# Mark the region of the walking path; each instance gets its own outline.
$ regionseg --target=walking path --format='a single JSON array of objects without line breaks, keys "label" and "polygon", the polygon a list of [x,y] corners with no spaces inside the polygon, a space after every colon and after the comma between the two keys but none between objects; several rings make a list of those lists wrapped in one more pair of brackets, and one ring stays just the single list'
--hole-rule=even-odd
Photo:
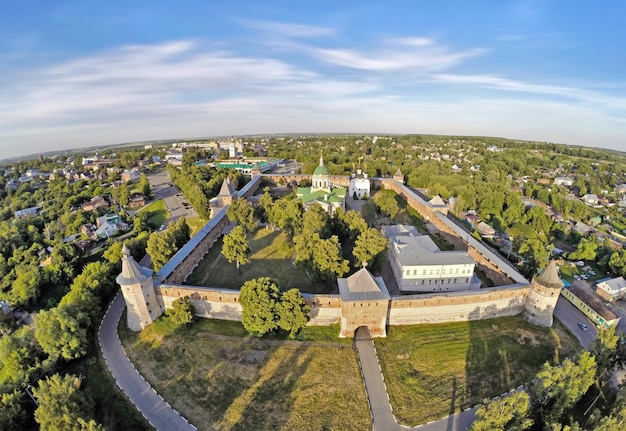
[{"label": "walking path", "polygon": [[99,344],[106,363],[117,385],[155,429],[162,431],[197,431],[196,427],[192,425],[156,393],[154,389],[150,386],[136,369],[127,357],[117,333],[117,326],[126,305],[120,292],[118,292],[108,309],[101,323],[98,333]]},{"label": "walking path", "polygon": [[422,431],[466,431],[474,421],[476,407],[445,418],[412,428],[399,424],[393,414],[387,391],[373,341],[367,328],[362,326],[355,334],[355,346],[357,350],[373,421],[373,431],[417,430]]}]

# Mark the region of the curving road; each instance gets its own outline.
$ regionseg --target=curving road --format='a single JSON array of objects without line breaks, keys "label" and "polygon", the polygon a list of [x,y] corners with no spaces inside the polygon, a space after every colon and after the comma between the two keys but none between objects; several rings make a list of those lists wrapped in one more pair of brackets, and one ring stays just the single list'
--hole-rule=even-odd
[{"label": "curving road", "polygon": [[154,389],[150,386],[136,369],[127,357],[117,333],[117,326],[126,305],[121,292],[118,292],[108,309],[101,323],[98,333],[99,344],[106,363],[117,385],[155,429],[166,431],[197,431],[196,427],[192,425],[158,395]]}]

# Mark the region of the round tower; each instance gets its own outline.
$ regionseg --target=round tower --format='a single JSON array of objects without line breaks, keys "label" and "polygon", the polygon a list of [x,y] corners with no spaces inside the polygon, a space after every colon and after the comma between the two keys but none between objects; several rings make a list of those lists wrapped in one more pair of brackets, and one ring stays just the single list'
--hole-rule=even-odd
[{"label": "round tower", "polygon": [[140,331],[150,324],[163,313],[162,309],[157,300],[154,288],[152,275],[153,271],[148,268],[142,267],[137,263],[131,255],[129,249],[124,245],[122,249],[122,271],[115,280],[120,286],[125,301],[127,306],[127,324],[130,329],[137,332]]},{"label": "round tower", "polygon": [[551,327],[553,322],[553,314],[560,292],[564,285],[558,273],[558,270],[555,262],[551,261],[545,269],[539,274],[534,276],[531,282],[530,289],[525,301],[524,312],[524,316],[527,321],[537,326],[547,327]]}]

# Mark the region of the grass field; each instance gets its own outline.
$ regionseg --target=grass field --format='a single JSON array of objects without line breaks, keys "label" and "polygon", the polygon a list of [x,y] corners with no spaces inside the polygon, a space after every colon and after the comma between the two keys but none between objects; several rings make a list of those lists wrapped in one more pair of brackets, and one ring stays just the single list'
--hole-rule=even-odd
[{"label": "grass field", "polygon": [[189,217],[191,218],[186,218],[187,223],[189,226],[191,230],[191,236],[195,235],[207,222],[202,219],[199,217]]},{"label": "grass field", "polygon": [[472,406],[487,398],[494,397],[529,381],[545,361],[556,362],[577,350],[578,344],[574,336],[556,321],[553,328],[539,328],[529,324],[520,317],[432,325],[406,326],[392,326],[385,339],[377,339],[375,343],[395,415],[400,423],[411,426],[438,419]]},{"label": "grass field", "polygon": [[149,204],[141,209],[142,212],[147,212],[151,214],[148,220],[148,224],[153,228],[157,228],[164,224],[168,216],[167,210],[164,200],[160,199]]},{"label": "grass field", "polygon": [[[188,328],[176,331],[166,319],[160,319],[140,333],[132,333],[120,324],[120,335],[127,354],[143,375],[169,403],[201,430],[336,430],[371,430],[371,419],[355,351],[349,345],[345,346],[277,340],[262,340],[246,337],[244,327],[238,322],[200,319]],[[307,338],[325,340],[337,336],[338,330],[336,326],[331,330],[322,327],[318,335],[316,328],[307,328]]]},{"label": "grass field", "polygon": [[241,273],[237,274],[236,264],[228,262],[221,253],[222,241],[218,240],[209,251],[209,252],[187,280],[187,284],[201,286],[238,289],[245,281],[265,276],[270,277],[278,281],[282,289],[297,287],[303,292],[312,293],[322,293],[327,291],[327,286],[312,282],[303,269],[293,266],[292,259],[294,249],[285,233],[264,229],[260,229],[248,236],[250,249],[249,258],[252,262],[241,266]]}]

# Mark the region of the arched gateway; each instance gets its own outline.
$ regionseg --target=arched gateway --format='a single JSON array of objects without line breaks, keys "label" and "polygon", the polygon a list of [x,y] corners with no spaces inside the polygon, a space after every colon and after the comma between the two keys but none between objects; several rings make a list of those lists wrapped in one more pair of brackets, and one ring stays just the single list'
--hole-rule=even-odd
[{"label": "arched gateway", "polygon": [[391,298],[382,277],[374,277],[367,269],[363,268],[348,278],[339,278],[338,282],[340,294],[342,300],[341,309],[341,320],[340,337],[353,337],[358,327],[366,327],[373,337],[386,337],[386,327],[389,304]]}]

